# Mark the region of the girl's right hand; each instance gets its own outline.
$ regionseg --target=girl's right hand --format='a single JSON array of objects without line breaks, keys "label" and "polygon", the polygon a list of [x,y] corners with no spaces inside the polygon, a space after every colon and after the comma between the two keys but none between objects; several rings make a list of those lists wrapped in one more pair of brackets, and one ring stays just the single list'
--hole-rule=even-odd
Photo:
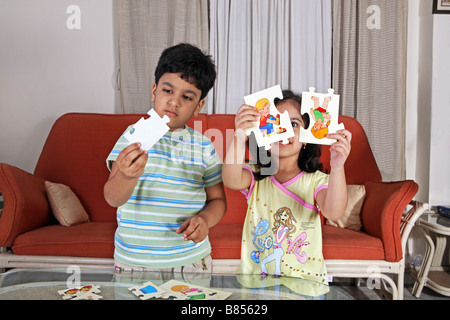
[{"label": "girl's right hand", "polygon": [[252,127],[254,123],[255,122],[260,120],[260,115],[257,111],[255,107],[249,105],[243,104],[239,109],[236,115],[235,120],[235,126],[236,132],[240,135],[248,129]]}]

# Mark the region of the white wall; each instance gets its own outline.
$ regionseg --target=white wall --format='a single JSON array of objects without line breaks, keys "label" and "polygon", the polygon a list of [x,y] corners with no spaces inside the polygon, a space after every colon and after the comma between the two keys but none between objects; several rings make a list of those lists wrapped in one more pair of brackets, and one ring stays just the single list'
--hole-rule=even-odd
[{"label": "white wall", "polygon": [[[407,136],[406,148],[407,170],[407,178],[415,180],[420,186],[416,199],[427,203],[431,206],[450,204],[450,168],[448,164],[450,157],[450,124],[446,119],[450,119],[450,83],[448,79],[450,68],[450,38],[448,34],[450,27],[450,15],[432,15],[432,0],[409,0],[408,79]],[[410,262],[418,266],[425,252],[425,247],[422,233],[414,227],[408,242],[408,252],[411,257]],[[442,262],[447,266],[450,262],[447,254]]]},{"label": "white wall", "polygon": [[431,205],[450,205],[450,101],[450,38],[449,34],[450,28],[450,15],[434,15],[433,31],[433,71],[431,123],[430,164],[430,180],[429,201]]},{"label": "white wall", "polygon": [[420,38],[420,20],[419,16],[420,8],[420,0],[409,0],[408,17],[408,49],[407,80],[407,97],[406,120],[406,141],[405,145],[406,169],[406,178],[414,180],[416,172],[417,144],[417,130],[418,116],[417,112],[418,108],[418,94],[419,72],[418,68],[419,60]]},{"label": "white wall", "polygon": [[[109,0],[37,0],[0,0],[0,162],[8,163],[33,173],[39,155],[52,124],[60,115],[70,112],[84,112],[115,113],[117,100],[114,87],[116,56],[113,20],[113,1]],[[70,30],[66,24],[67,20],[73,22],[72,12],[67,13],[67,8],[71,5],[77,5],[80,9],[80,29]]]},{"label": "white wall", "polygon": [[408,132],[407,143],[407,177],[418,182],[420,189],[416,199],[427,203],[431,206],[442,205],[450,205],[450,166],[448,165],[450,157],[450,123],[446,120],[450,119],[450,84],[449,80],[450,60],[450,38],[447,33],[450,28],[450,15],[432,15],[432,0],[409,0],[410,7],[408,88],[409,100],[408,104],[407,127]]}]

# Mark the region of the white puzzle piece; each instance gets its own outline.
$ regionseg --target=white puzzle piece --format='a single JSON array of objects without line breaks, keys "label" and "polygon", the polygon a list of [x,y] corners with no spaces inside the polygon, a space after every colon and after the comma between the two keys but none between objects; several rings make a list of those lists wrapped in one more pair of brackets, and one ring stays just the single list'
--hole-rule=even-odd
[{"label": "white puzzle piece", "polygon": [[274,99],[277,98],[282,99],[283,97],[281,87],[278,85],[271,88],[255,93],[244,98],[246,104],[252,106],[256,107],[261,116],[261,120],[254,123],[253,127],[246,130],[246,134],[250,135],[253,131],[259,147],[265,147],[266,150],[271,150],[271,144],[281,141],[284,144],[288,144],[288,139],[295,136],[288,111],[282,114],[281,115],[274,103]]},{"label": "white puzzle piece", "polygon": [[307,143],[325,145],[332,145],[337,140],[325,138],[329,133],[335,133],[339,130],[345,129],[344,125],[338,123],[339,112],[340,96],[334,94],[334,89],[329,89],[327,93],[316,93],[314,88],[310,88],[310,91],[302,93],[302,104],[301,115],[308,113],[310,120],[310,124],[308,128],[300,128],[299,140],[303,143]]},{"label": "white puzzle piece", "polygon": [[163,289],[155,285],[150,281],[148,281],[141,285],[132,287],[128,289],[131,292],[142,300],[147,300],[153,298],[160,298],[165,292]]},{"label": "white puzzle piece", "polygon": [[141,148],[144,150],[148,150],[152,148],[170,129],[167,124],[170,120],[168,116],[164,115],[161,119],[154,109],[151,109],[148,113],[151,117],[147,119],[141,118],[137,123],[133,125],[133,130],[124,134],[124,136],[130,143],[134,143],[138,142],[142,144]]},{"label": "white puzzle piece", "polygon": [[100,288],[100,286],[98,285],[89,284],[89,285],[82,286],[64,289],[65,290],[59,290],[58,292],[62,297],[65,300],[74,300],[78,298],[85,298],[89,295],[93,298],[103,298],[100,296],[96,294],[101,293]]}]

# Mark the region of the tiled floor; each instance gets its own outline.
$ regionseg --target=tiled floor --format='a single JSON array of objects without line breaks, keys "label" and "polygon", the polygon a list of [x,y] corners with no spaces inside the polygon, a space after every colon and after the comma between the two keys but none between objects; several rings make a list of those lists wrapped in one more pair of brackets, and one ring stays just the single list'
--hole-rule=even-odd
[{"label": "tiled floor", "polygon": [[[348,295],[353,299],[358,300],[382,300],[382,298],[373,290],[367,287],[366,283],[362,279],[359,286],[355,286],[349,279],[336,278],[331,285],[337,287],[341,291]],[[404,300],[414,300],[418,301],[423,300],[446,300],[450,301],[450,297],[445,296],[441,295],[426,287],[425,286],[419,298],[412,295],[412,290],[414,285],[415,279],[407,270],[405,277]]]}]

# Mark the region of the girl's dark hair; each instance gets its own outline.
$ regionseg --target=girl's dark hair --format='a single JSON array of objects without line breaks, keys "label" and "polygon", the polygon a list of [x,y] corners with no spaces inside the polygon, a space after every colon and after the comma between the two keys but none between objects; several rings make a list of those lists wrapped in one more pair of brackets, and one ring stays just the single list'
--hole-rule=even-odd
[{"label": "girl's dark hair", "polygon": [[[321,146],[314,144],[307,144],[305,148],[302,149],[299,155],[298,162],[299,168],[303,171],[307,173],[312,173],[323,170],[323,165],[320,161],[321,151]],[[257,165],[261,168],[267,168],[271,167],[271,163],[267,159],[271,157],[264,148],[258,148],[258,155],[254,155],[257,160]],[[301,109],[302,99],[301,95],[294,94],[291,90],[283,90],[283,99],[276,98],[274,102],[276,106],[282,102],[290,99],[298,103]],[[309,114],[306,113],[301,116],[307,129],[310,123],[310,119]],[[269,176],[256,173],[255,176],[255,180],[261,180]],[[266,170],[260,170],[262,172]],[[301,110],[298,111],[301,113]]]},{"label": "girl's dark hair", "polygon": [[155,81],[157,84],[162,76],[166,73],[181,73],[181,78],[194,85],[202,92],[200,100],[206,97],[208,93],[215,83],[216,77],[216,72],[214,63],[210,55],[206,55],[198,48],[190,44],[182,43],[166,49],[162,53],[155,71]]}]

